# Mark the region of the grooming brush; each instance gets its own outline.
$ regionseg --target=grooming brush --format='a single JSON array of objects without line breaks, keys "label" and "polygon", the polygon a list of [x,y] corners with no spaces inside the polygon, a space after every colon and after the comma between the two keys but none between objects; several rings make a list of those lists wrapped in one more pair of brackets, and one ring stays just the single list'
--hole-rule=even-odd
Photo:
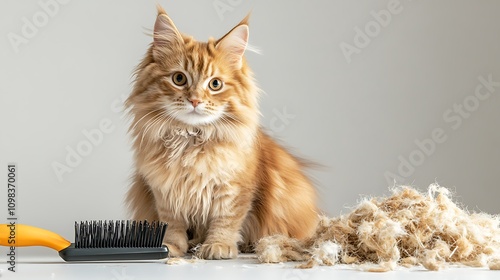
[{"label": "grooming brush", "polygon": [[[58,251],[61,258],[67,261],[109,261],[132,260],[154,260],[166,258],[168,255],[168,247],[161,245],[168,225],[162,222],[132,221],[87,221],[85,222],[75,223],[75,242],[72,243],[59,235],[47,230],[27,225],[17,224],[15,226],[6,224],[0,224],[0,245],[20,247],[21,246],[42,246],[51,248]],[[11,244],[14,239],[15,244]]]}]

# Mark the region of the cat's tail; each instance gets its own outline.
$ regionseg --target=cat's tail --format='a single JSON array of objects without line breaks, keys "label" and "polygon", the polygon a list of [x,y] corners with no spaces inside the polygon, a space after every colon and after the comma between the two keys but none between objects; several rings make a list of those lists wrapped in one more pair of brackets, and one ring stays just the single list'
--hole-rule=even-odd
[{"label": "cat's tail", "polygon": [[127,193],[126,198],[126,202],[129,211],[133,220],[140,220],[157,221],[159,220],[154,198],[149,187],[143,178],[140,174],[135,174],[133,178],[133,182],[130,188]]}]

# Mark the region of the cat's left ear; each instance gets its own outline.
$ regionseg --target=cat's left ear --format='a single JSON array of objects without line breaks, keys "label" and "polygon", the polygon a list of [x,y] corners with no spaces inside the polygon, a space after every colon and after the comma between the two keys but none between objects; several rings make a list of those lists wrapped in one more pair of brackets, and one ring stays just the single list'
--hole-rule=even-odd
[{"label": "cat's left ear", "polygon": [[243,55],[246,49],[248,44],[249,32],[248,21],[249,15],[243,20],[235,27],[225,35],[216,42],[216,48],[222,50],[227,54],[229,59],[233,62],[238,69],[242,68],[242,63]]}]

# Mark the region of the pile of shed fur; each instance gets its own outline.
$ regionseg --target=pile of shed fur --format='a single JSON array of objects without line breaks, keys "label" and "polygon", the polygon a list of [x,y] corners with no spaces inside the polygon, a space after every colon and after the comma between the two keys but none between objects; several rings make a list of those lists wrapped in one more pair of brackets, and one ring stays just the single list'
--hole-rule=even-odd
[{"label": "pile of shed fur", "polygon": [[279,235],[265,237],[256,244],[256,252],[260,262],[269,263],[292,261],[303,261],[299,268],[310,268],[317,265],[356,264],[363,270],[375,272],[383,272],[393,270],[399,265],[407,267],[421,265],[430,270],[438,270],[451,263],[477,267],[487,266],[491,269],[500,270],[500,222],[499,217],[481,213],[470,214],[456,205],[450,198],[449,190],[434,184],[429,187],[427,194],[423,194],[410,187],[399,187],[394,189],[391,197],[365,199],[349,214],[335,218],[321,217],[315,235],[310,239],[302,241]]}]

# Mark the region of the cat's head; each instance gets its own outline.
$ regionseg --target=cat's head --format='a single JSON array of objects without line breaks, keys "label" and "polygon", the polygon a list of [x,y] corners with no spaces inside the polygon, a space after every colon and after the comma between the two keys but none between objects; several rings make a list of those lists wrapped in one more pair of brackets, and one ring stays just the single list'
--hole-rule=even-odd
[{"label": "cat's head", "polygon": [[143,127],[148,124],[163,125],[162,129],[169,126],[202,129],[210,127],[225,130],[242,126],[256,126],[258,117],[257,98],[257,90],[253,81],[252,74],[245,61],[244,54],[248,44],[249,30],[246,18],[218,40],[211,39],[207,42],[199,42],[179,32],[171,19],[160,7],[154,27],[153,42],[145,58],[138,67],[134,91],[126,102],[126,106],[130,109],[134,120],[134,126]]}]

